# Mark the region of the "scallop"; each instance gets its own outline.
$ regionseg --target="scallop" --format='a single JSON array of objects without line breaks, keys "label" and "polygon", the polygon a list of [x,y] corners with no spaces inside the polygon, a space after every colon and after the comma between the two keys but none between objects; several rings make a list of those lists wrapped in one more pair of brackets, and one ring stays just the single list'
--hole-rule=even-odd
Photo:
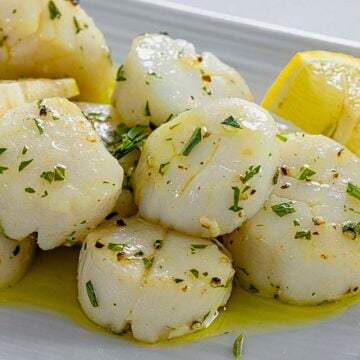
[{"label": "scallop", "polygon": [[0,290],[2,290],[13,286],[25,275],[29,268],[35,255],[36,247],[36,240],[32,237],[28,237],[22,240],[21,242],[9,239],[2,233],[0,233]]},{"label": "scallop", "polygon": [[147,220],[190,235],[202,237],[214,237],[231,232],[258,211],[272,190],[272,182],[278,166],[280,142],[276,137],[277,129],[270,115],[257,105],[241,99],[221,99],[211,104],[193,109],[183,113],[171,121],[161,126],[150,135],[144,146],[134,177],[135,201],[142,216]]},{"label": "scallop", "polygon": [[225,305],[230,295],[234,271],[228,253],[216,240],[200,239],[165,230],[161,226],[149,224],[138,218],[122,219],[116,216],[88,235],[81,249],[78,273],[78,293],[79,301],[86,315],[97,324],[118,333],[131,329],[134,338],[140,341],[151,343],[180,336],[209,326],[217,314],[218,308]]},{"label": "scallop", "polygon": [[318,304],[324,301],[337,300],[345,294],[352,294],[359,290],[360,284],[360,159],[337,142],[322,136],[294,133],[284,136],[281,148],[281,169],[279,179],[272,194],[258,213],[243,226],[232,233],[224,237],[227,245],[234,257],[239,282],[244,288],[262,295],[277,298],[284,302],[303,304]]},{"label": "scallop", "polygon": [[109,50],[104,37],[91,19],[75,1],[53,0],[7,0],[0,3],[0,79],[15,80],[22,77],[38,77],[53,78],[72,77],[76,79],[81,92],[80,98],[87,101],[100,102],[109,101],[115,77],[115,72],[112,65]]},{"label": "scallop", "polygon": [[166,35],[158,34],[145,34],[134,39],[129,53],[124,63],[119,69],[117,76],[117,82],[113,99],[118,112],[126,125],[133,126],[137,124],[146,125],[151,123],[157,126],[171,119],[182,112],[200,105],[210,104],[217,99],[232,97],[237,97],[252,100],[252,95],[244,80],[237,71],[220,61],[216,56],[209,52],[198,54],[192,44],[184,40],[175,40]]},{"label": "scallop", "polygon": [[82,240],[89,230],[99,224],[115,205],[121,190],[123,170],[116,160],[108,153],[100,139],[78,107],[63,98],[52,98],[25,105],[9,111],[0,119],[0,131],[2,135],[0,141],[0,222],[6,235],[14,240],[20,240],[37,231],[38,245],[45,250],[51,249],[64,243],[71,244]]}]

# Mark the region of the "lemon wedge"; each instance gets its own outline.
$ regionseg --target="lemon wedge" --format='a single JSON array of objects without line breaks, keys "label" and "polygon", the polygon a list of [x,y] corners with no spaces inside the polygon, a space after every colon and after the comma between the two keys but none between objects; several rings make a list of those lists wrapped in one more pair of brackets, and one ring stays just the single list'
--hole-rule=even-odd
[{"label": "lemon wedge", "polygon": [[268,91],[263,100],[262,106],[279,116],[290,121],[305,131],[315,134],[322,134],[332,138],[346,146],[360,157],[360,59],[347,55],[322,51],[307,51],[296,54],[279,75]]},{"label": "lemon wedge", "polygon": [[24,104],[44,98],[56,97],[71,98],[79,95],[79,89],[75,80],[70,78],[68,79],[60,79],[56,80],[44,79],[30,79],[15,81],[0,81],[0,117],[8,110],[20,106]]}]

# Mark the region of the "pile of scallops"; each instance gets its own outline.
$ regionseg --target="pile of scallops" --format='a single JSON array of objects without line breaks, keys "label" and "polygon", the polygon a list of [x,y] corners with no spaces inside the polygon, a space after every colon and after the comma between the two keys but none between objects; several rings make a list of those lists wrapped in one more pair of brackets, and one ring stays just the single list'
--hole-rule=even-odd
[{"label": "pile of scallops", "polygon": [[234,274],[238,285],[251,292],[297,305],[311,305],[339,299],[345,294],[356,293],[360,285],[360,159],[340,144],[321,135],[311,135],[278,126],[269,113],[254,103],[252,93],[239,73],[209,52],[197,53],[193,45],[185,40],[175,40],[164,34],[147,34],[136,37],[122,66],[114,70],[104,37],[76,0],[0,0],[0,225],[0,286],[4,289],[14,285],[28,270],[37,248],[48,251],[60,246],[81,246],[78,270],[78,299],[85,314],[94,322],[117,333],[131,330],[135,339],[151,343],[180,336],[209,326],[231,295]]}]

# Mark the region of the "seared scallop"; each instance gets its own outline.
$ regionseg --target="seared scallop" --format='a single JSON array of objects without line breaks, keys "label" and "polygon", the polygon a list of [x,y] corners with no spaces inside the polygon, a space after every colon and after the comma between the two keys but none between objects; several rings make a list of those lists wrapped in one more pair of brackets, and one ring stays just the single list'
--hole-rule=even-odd
[{"label": "seared scallop", "polygon": [[277,129],[270,115],[255,104],[239,99],[223,99],[210,104],[187,111],[155,130],[149,137],[144,146],[134,177],[135,201],[142,216],[148,220],[190,235],[204,237],[214,237],[231,232],[258,211],[272,190],[274,175],[278,166],[280,141],[276,137]]},{"label": "seared scallop", "polygon": [[0,131],[2,135],[0,141],[0,222],[6,235],[13,239],[20,240],[33,233],[38,232],[38,244],[43,250],[51,249],[66,242],[71,244],[83,239],[87,232],[99,223],[113,208],[121,191],[123,176],[123,170],[116,160],[108,153],[100,139],[78,107],[64,99],[52,98],[25,105],[9,111],[0,119]]},{"label": "seared scallop", "polygon": [[103,35],[93,22],[92,18],[87,15],[75,1],[53,0],[5,0],[0,2],[0,79],[16,80],[22,77],[38,77],[53,78],[74,77],[78,83],[81,93],[80,98],[87,101],[100,102],[109,101],[115,74],[111,61],[109,50]]},{"label": "seared scallop", "polygon": [[2,290],[14,286],[27,272],[32,262],[36,248],[36,242],[34,238],[28,237],[21,241],[21,242],[9,239],[2,233],[0,233],[0,290]]},{"label": "seared scallop", "polygon": [[175,40],[166,35],[156,34],[147,34],[135,38],[123,66],[118,69],[117,82],[113,99],[122,119],[128,126],[153,124],[157,126],[171,119],[182,112],[200,105],[209,104],[220,98],[237,97],[252,100],[252,95],[244,80],[237,71],[222,62],[214,54],[207,52],[198,54],[192,44],[184,40]]},{"label": "seared scallop", "polygon": [[274,297],[286,302],[301,304],[315,304],[338,299],[345,294],[358,292],[360,285],[360,159],[338,143],[326,137],[295,133],[284,136],[281,148],[281,166],[279,179],[272,194],[260,211],[242,227],[225,237],[226,243],[233,255],[239,282],[244,288],[262,295]]},{"label": "seared scallop", "polygon": [[217,314],[218,308],[225,305],[230,295],[234,271],[228,254],[216,240],[201,239],[166,231],[160,226],[147,223],[137,218],[122,219],[117,217],[112,219],[88,235],[83,244],[80,256],[78,275],[78,288],[80,304],[88,317],[96,323],[117,333],[130,329],[135,339],[152,343],[160,340],[173,338],[209,326]]}]

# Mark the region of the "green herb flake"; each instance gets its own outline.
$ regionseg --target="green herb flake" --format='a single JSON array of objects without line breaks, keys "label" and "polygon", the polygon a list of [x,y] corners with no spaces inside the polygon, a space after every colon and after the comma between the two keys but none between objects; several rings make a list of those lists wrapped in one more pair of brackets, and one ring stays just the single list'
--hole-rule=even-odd
[{"label": "green herb flake", "polygon": [[151,112],[150,110],[149,101],[146,101],[146,103],[144,109],[144,116],[147,117],[151,117]]},{"label": "green herb flake", "polygon": [[0,166],[0,174],[3,174],[4,171],[8,170],[8,167]]},{"label": "green herb flake", "polygon": [[175,283],[179,283],[185,281],[183,279],[175,278],[174,281]]},{"label": "green herb flake", "polygon": [[280,171],[278,167],[273,177],[272,181],[273,185],[276,185],[278,182],[280,174]]},{"label": "green herb flake", "polygon": [[89,280],[86,284],[86,289],[88,297],[90,302],[93,307],[98,307],[98,303],[97,299],[92,282]]},{"label": "green herb flake", "polygon": [[149,75],[154,77],[158,79],[162,79],[162,77],[160,75],[153,71],[148,71],[148,73]]},{"label": "green herb flake", "polygon": [[41,135],[45,132],[44,131],[42,124],[38,121],[40,120],[34,119],[33,120],[34,122],[40,135]]},{"label": "green herb flake", "polygon": [[52,183],[54,181],[55,175],[54,171],[46,171],[44,172],[39,176],[44,179],[50,183]]},{"label": "green herb flake", "polygon": [[121,252],[125,250],[125,248],[128,248],[129,246],[129,244],[125,243],[109,243],[107,247],[108,249],[112,251]]},{"label": "green herb flake", "polygon": [[50,12],[50,18],[51,20],[60,19],[62,15],[61,13],[54,2],[55,1],[50,0],[48,4],[49,14]]},{"label": "green herb flake", "polygon": [[297,231],[295,235],[295,239],[302,239],[304,238],[308,240],[311,240],[311,231],[309,230],[300,230],[302,231]]},{"label": "green herb flake", "polygon": [[239,204],[240,195],[240,191],[239,187],[232,187],[233,192],[234,192],[233,196],[233,200],[234,204],[228,209],[234,212],[237,212],[242,210],[244,208],[239,207],[238,202]]},{"label": "green herb flake", "polygon": [[191,247],[191,249],[204,249],[209,245],[203,244],[192,244]]},{"label": "green herb flake", "polygon": [[196,278],[200,277],[199,276],[199,271],[195,269],[191,269],[190,271],[192,275]]},{"label": "green herb flake", "polygon": [[296,211],[292,206],[290,203],[280,203],[282,204],[278,204],[274,205],[271,207],[273,211],[274,212],[280,217],[282,217],[288,214],[293,213]]},{"label": "green herb flake", "polygon": [[55,181],[64,181],[66,177],[66,167],[59,165],[54,167],[54,177]]},{"label": "green herb flake", "polygon": [[22,150],[22,155],[25,155],[27,152],[29,148],[26,146],[24,146]]},{"label": "green herb flake", "polygon": [[287,137],[284,136],[280,134],[276,134],[276,136],[279,140],[283,142],[287,142],[288,141]]},{"label": "green herb flake", "polygon": [[202,138],[201,128],[199,127],[197,127],[194,131],[192,135],[186,144],[181,153],[182,155],[187,156],[188,156],[195,146],[201,142]]},{"label": "green herb flake", "polygon": [[78,34],[83,30],[80,25],[76,17],[73,17],[73,21],[75,28],[75,33]]},{"label": "green herb flake", "polygon": [[34,159],[29,159],[31,160],[22,161],[19,166],[18,171],[20,172],[24,169],[29,165],[31,164]]},{"label": "green herb flake", "polygon": [[168,162],[166,163],[160,164],[159,169],[159,173],[162,175],[164,175],[166,172],[170,164],[170,162]]},{"label": "green herb flake", "polygon": [[258,166],[252,165],[246,170],[245,175],[246,176],[241,176],[241,179],[243,183],[247,182],[248,181],[252,178],[257,174],[259,173],[261,169],[261,165],[256,165]]},{"label": "green herb flake", "polygon": [[293,220],[293,225],[296,226],[300,226],[300,222],[296,219]]},{"label": "green herb flake", "polygon": [[0,148],[0,155],[7,151],[7,148]]},{"label": "green herb flake", "polygon": [[242,128],[239,122],[232,116],[232,115],[228,117],[222,122],[221,123],[221,124],[233,127],[233,128],[242,129]]},{"label": "green herb flake", "polygon": [[33,189],[34,188],[29,187],[25,188],[25,192],[29,193],[33,193],[37,192]]},{"label": "green herb flake", "polygon": [[346,191],[350,196],[354,197],[359,200],[360,200],[360,186],[354,184],[350,182],[348,182]]},{"label": "green herb flake", "polygon": [[259,290],[252,284],[250,284],[249,291],[252,293],[259,293]]},{"label": "green herb flake", "polygon": [[144,265],[146,269],[150,269],[153,263],[153,259],[150,260],[146,258],[141,259],[143,260]]},{"label": "green herb flake", "polygon": [[41,195],[41,198],[44,198],[48,196],[48,192],[49,191],[45,190],[43,195]]},{"label": "green herb flake", "polygon": [[316,172],[307,167],[302,167],[298,176],[298,179],[301,180],[309,180],[311,176],[312,176],[316,174]]},{"label": "green herb flake", "polygon": [[120,82],[121,81],[126,81],[126,78],[124,72],[124,65],[122,65],[118,68],[116,76],[116,81]]},{"label": "green herb flake", "polygon": [[360,237],[360,222],[355,223],[350,221],[348,221],[342,224],[342,233],[347,237],[352,240],[354,240]]},{"label": "green herb flake", "polygon": [[233,354],[235,359],[238,360],[242,358],[243,350],[244,335],[242,334],[241,333],[235,340],[233,344]]}]

